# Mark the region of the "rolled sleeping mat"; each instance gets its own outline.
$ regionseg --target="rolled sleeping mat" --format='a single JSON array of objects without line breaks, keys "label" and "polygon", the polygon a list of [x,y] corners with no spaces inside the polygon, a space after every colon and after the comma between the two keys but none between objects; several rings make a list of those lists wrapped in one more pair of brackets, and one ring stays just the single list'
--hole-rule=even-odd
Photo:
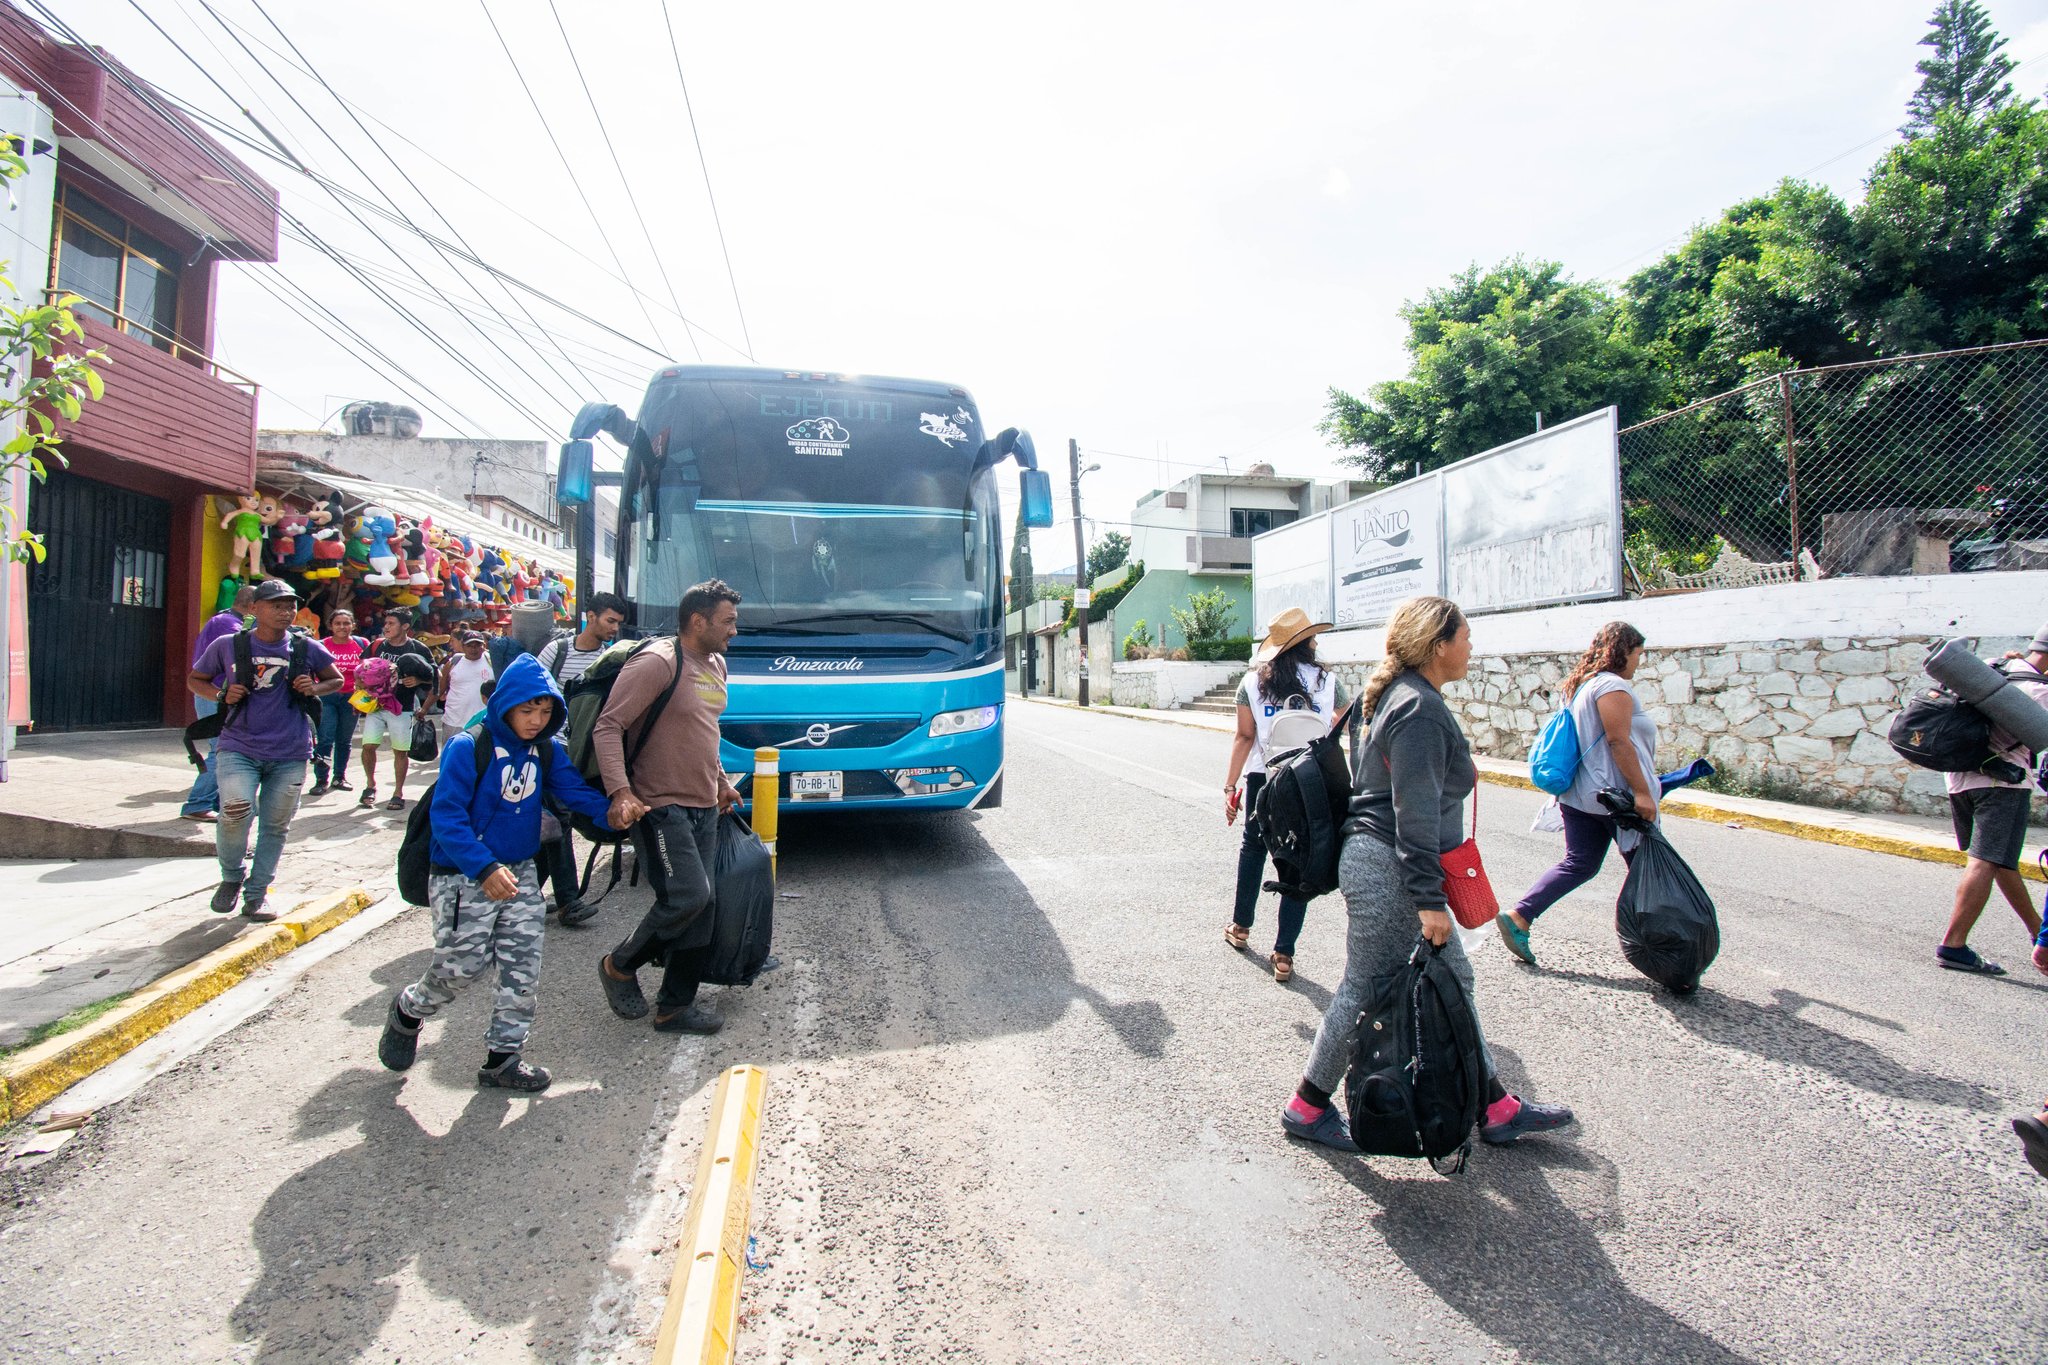
[{"label": "rolled sleeping mat", "polygon": [[2011,686],[2006,676],[1971,653],[1959,640],[1949,640],[1929,657],[1924,670],[1936,681],[1978,709],[2023,746],[2037,752],[2048,751],[2048,710],[2019,688]]}]

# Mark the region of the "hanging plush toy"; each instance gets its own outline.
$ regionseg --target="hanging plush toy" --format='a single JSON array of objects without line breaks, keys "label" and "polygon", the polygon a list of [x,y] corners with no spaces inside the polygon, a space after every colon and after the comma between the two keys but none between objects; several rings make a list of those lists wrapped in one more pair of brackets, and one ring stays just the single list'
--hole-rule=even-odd
[{"label": "hanging plush toy", "polygon": [[362,525],[368,538],[368,560],[370,571],[364,577],[364,583],[380,587],[392,586],[397,582],[396,571],[400,562],[397,545],[398,527],[395,519],[389,511],[381,507],[372,506],[365,509]]},{"label": "hanging plush toy", "polygon": [[492,547],[486,546],[481,549],[480,566],[475,578],[475,590],[479,601],[488,604],[503,604],[506,599],[502,575],[505,568],[505,559]]},{"label": "hanging plush toy", "polygon": [[395,666],[390,660],[379,657],[362,659],[356,670],[356,690],[350,699],[351,705],[366,715],[382,710],[396,714],[403,711],[395,692],[397,674]]},{"label": "hanging plush toy", "polygon": [[311,519],[308,513],[286,504],[280,511],[275,524],[271,548],[274,567],[282,571],[299,572],[307,569],[312,565],[314,544]]},{"label": "hanging plush toy", "polygon": [[262,555],[266,528],[261,501],[255,491],[236,495],[237,507],[220,518],[220,527],[230,532],[232,544],[227,570],[230,576],[259,577],[262,572]]},{"label": "hanging plush toy", "polygon": [[405,552],[406,580],[412,587],[423,588],[432,583],[426,560],[429,546],[425,529],[417,522],[407,519],[399,522]]}]

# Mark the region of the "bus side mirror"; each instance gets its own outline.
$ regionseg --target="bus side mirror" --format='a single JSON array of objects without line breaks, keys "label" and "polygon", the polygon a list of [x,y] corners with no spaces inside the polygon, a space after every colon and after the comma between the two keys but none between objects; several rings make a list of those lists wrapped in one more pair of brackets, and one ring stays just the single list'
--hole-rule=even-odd
[{"label": "bus side mirror", "polygon": [[555,497],[558,504],[567,507],[581,507],[591,502],[594,447],[590,440],[573,440],[560,446]]},{"label": "bus side mirror", "polygon": [[1054,526],[1054,517],[1050,477],[1048,473],[1034,469],[1020,470],[1020,496],[1023,525],[1032,528],[1048,528]]}]

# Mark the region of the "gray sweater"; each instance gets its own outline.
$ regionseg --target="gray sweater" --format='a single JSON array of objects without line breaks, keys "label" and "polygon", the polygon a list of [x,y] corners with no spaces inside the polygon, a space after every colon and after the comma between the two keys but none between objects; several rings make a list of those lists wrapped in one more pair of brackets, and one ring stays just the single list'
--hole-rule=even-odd
[{"label": "gray sweater", "polygon": [[1463,800],[1475,788],[1476,772],[1467,741],[1437,689],[1412,668],[1401,673],[1383,692],[1365,737],[1345,831],[1348,837],[1362,832],[1392,847],[1402,868],[1404,890],[1418,909],[1444,909],[1445,903],[1440,855],[1466,841]]}]

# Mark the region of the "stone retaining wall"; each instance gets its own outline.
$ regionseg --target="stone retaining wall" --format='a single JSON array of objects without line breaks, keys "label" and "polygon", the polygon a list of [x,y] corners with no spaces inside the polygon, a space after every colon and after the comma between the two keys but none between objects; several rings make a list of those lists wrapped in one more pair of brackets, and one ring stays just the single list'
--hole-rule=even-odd
[{"label": "stone retaining wall", "polygon": [[[1900,761],[1883,739],[1906,695],[1927,681],[1921,667],[1940,636],[1873,636],[1778,640],[1661,650],[1653,644],[1634,685],[1659,731],[1658,766],[1667,771],[1703,754],[1727,777],[1755,794],[1870,811],[1946,814],[1943,777]],[[1525,759],[1541,725],[1558,705],[1558,687],[1579,656],[1576,652],[1474,657],[1468,679],[1445,690],[1476,751],[1500,758]],[[2018,637],[1970,640],[1971,647],[1986,657],[2025,645]],[[1337,666],[1348,687],[1356,689],[1372,671],[1371,663],[1347,662]]]}]

